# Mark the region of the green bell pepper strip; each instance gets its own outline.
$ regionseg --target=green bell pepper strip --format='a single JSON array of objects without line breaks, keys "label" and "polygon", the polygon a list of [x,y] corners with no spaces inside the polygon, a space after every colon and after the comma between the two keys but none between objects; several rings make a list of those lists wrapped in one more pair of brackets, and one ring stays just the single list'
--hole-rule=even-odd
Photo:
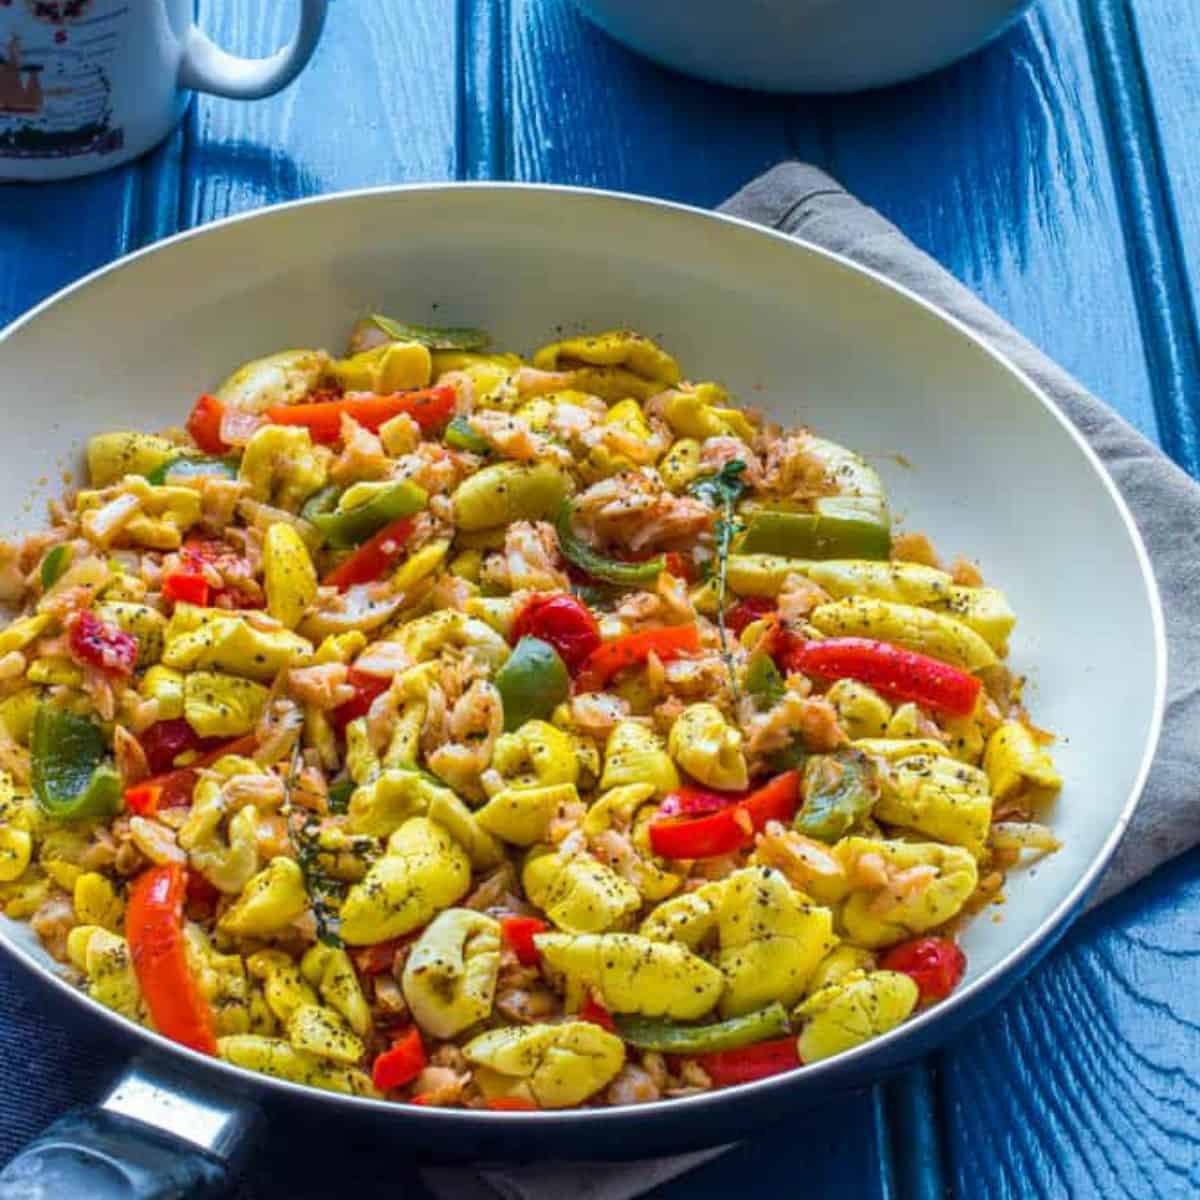
[{"label": "green bell pepper strip", "polygon": [[816,511],[803,513],[770,508],[757,509],[749,516],[746,530],[737,547],[739,554],[767,554],[795,558],[819,559],[850,558],[885,560],[889,557],[891,541],[889,524],[883,514],[832,499],[816,502]]},{"label": "green bell pepper strip", "polygon": [[215,476],[235,480],[238,476],[238,462],[237,458],[202,457],[182,455],[161,464],[146,475],[147,482],[155,486],[163,485],[174,477],[191,478],[207,476]]},{"label": "green bell pepper strip", "polygon": [[490,446],[488,442],[472,428],[467,418],[456,416],[448,423],[444,435],[445,444],[453,449],[482,455],[488,453]]},{"label": "green bell pepper strip", "polygon": [[327,799],[330,810],[335,813],[344,813],[348,811],[349,802],[357,786],[352,779],[347,778],[333,782],[328,786]]},{"label": "green bell pepper strip", "polygon": [[337,502],[342,492],[341,488],[336,485],[328,485],[319,489],[305,500],[300,511],[300,515],[303,519],[312,523],[317,516],[333,512],[336,508]]},{"label": "green bell pepper strip", "polygon": [[613,1016],[616,1032],[624,1041],[641,1049],[672,1054],[698,1054],[738,1049],[756,1043],[787,1035],[790,1029],[788,1015],[780,1003],[774,1002],[760,1010],[707,1025],[685,1025],[657,1019],[632,1016]]},{"label": "green bell pepper strip", "polygon": [[425,490],[408,480],[402,480],[376,494],[365,503],[347,511],[317,513],[310,519],[332,548],[343,549],[359,545],[385,526],[402,517],[409,516],[423,509],[428,497]]},{"label": "green bell pepper strip", "polygon": [[66,543],[61,543],[51,548],[43,558],[40,569],[40,576],[43,592],[48,591],[58,580],[69,566],[73,555],[72,547]]},{"label": "green bell pepper strip", "polygon": [[880,789],[875,767],[869,757],[861,751],[850,749],[824,755],[813,755],[805,765],[802,790],[803,802],[793,822],[796,832],[832,844],[847,833],[854,825],[869,815],[879,797]]},{"label": "green bell pepper strip", "polygon": [[116,814],[122,807],[123,791],[121,778],[111,764],[105,761],[106,750],[101,730],[90,721],[71,712],[43,703],[36,710],[31,736],[32,785],[38,805],[47,816],[59,820],[103,819]]},{"label": "green bell pepper strip", "polygon": [[595,551],[573,532],[572,525],[574,506],[571,501],[564,501],[556,518],[556,531],[561,551],[569,561],[595,579],[626,587],[638,587],[654,583],[666,566],[665,557],[661,555],[641,562],[628,563],[608,558]]},{"label": "green bell pepper strip", "polygon": [[496,673],[494,681],[503,701],[504,729],[511,732],[529,720],[547,718],[557,705],[568,698],[570,691],[570,678],[566,666],[557,652],[550,644],[536,637],[527,636],[521,638],[504,664]]},{"label": "green bell pepper strip", "polygon": [[757,651],[748,660],[743,681],[745,690],[754,699],[757,708],[764,709],[771,707],[782,699],[786,693],[782,676],[771,657],[765,651]]}]

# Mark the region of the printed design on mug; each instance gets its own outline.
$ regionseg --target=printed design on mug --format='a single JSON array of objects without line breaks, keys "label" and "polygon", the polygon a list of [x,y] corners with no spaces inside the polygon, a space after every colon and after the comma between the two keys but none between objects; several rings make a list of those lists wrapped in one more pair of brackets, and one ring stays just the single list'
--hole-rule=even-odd
[{"label": "printed design on mug", "polygon": [[[107,154],[119,150],[124,142],[123,129],[112,125],[110,67],[117,45],[116,19],[125,17],[130,9],[123,5],[106,16],[88,16],[94,0],[24,0],[26,7],[47,26],[45,38],[28,34],[29,27],[23,18],[16,29],[5,18],[6,0],[0,0],[0,156],[15,158],[62,158],[88,154]],[[65,21],[77,22],[68,42],[57,27]]]}]

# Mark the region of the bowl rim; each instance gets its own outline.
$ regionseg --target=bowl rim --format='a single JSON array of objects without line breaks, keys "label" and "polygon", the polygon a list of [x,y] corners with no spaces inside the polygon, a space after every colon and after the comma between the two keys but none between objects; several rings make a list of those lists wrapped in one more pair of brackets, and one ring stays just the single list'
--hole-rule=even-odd
[{"label": "bowl rim", "polygon": [[415,1129],[435,1121],[440,1129],[522,1121],[524,1127],[570,1126],[589,1121],[598,1132],[634,1119],[699,1116],[751,1095],[762,1101],[774,1092],[780,1101],[801,1078],[807,1088],[846,1074],[862,1078],[871,1058],[882,1059],[877,1078],[886,1064],[913,1057],[920,1041],[941,1040],[929,1032],[940,1023],[950,1030],[989,1007],[985,999],[1001,987],[1027,958],[1030,969],[1068,927],[1109,862],[1137,807],[1161,737],[1167,690],[1167,642],[1161,597],[1149,555],[1129,506],[1094,449],[1057,405],[1023,369],[955,316],[900,282],[839,252],[746,219],[684,203],[609,189],[519,181],[443,181],[370,186],[304,197],[230,215],[171,235],[106,263],[46,297],[0,330],[0,356],[9,339],[48,311],[105,278],[119,274],[148,257],[237,224],[267,219],[299,209],[411,194],[462,192],[556,195],[569,202],[595,202],[620,208],[668,213],[678,219],[732,227],[806,251],[889,290],[953,329],[1023,386],[1064,429],[1105,487],[1124,525],[1140,569],[1153,633],[1155,685],[1151,722],[1135,778],[1117,820],[1091,864],[1030,935],[969,984],[894,1029],[841,1054],[767,1079],[693,1095],[636,1105],[513,1113],[478,1109],[420,1108],[387,1100],[328,1091],[258,1073],[185,1047],[106,1008],[15,943],[0,923],[0,947],[87,1012],[103,1018],[121,1034],[133,1034],[159,1050],[183,1058],[210,1076],[220,1074],[233,1089],[248,1082],[296,1099],[350,1107],[362,1113],[412,1121]]}]

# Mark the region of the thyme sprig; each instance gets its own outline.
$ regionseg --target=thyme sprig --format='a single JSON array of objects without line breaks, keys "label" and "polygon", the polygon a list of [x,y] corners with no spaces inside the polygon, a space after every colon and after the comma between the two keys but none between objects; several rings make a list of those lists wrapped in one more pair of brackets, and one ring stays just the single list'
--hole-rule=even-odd
[{"label": "thyme sprig", "polygon": [[293,804],[292,795],[303,765],[301,749],[297,742],[284,784],[285,796],[283,810],[291,843],[293,847],[315,918],[318,938],[324,944],[339,949],[344,945],[338,931],[340,909],[348,885],[328,873],[322,864],[322,849],[320,845],[321,822],[312,810]]}]

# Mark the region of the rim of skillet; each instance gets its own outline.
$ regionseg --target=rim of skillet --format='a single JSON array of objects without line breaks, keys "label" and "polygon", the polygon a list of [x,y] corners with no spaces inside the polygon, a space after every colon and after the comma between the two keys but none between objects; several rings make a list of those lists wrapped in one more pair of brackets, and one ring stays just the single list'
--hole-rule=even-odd
[{"label": "rim of skillet", "polygon": [[522,1129],[589,1122],[598,1128],[669,1113],[681,1118],[715,1110],[752,1094],[761,1101],[774,1091],[781,1100],[800,1077],[808,1085],[849,1072],[890,1050],[892,1060],[903,1059],[905,1044],[919,1039],[939,1022],[952,1025],[951,1017],[991,992],[1028,957],[1034,965],[1075,916],[1111,858],[1140,799],[1160,738],[1166,702],[1167,646],[1161,598],[1148,553],[1128,505],[1095,451],[1065,414],[1022,369],[957,318],[904,285],[835,251],[744,219],[687,204],[608,189],[505,181],[448,182],[393,184],[338,191],[284,202],[232,215],[178,233],[116,259],[53,293],[0,330],[0,356],[7,339],[44,313],[101,278],[126,270],[143,258],[233,224],[266,219],[282,211],[381,196],[446,191],[554,193],[568,200],[598,200],[619,206],[665,211],[682,220],[718,223],[805,250],[894,292],[946,324],[1019,382],[1063,429],[1104,485],[1127,532],[1139,566],[1153,629],[1155,680],[1152,720],[1135,779],[1119,816],[1097,855],[1068,893],[1043,919],[1034,932],[986,971],[947,998],[885,1034],[835,1056],[774,1077],[694,1095],[634,1105],[514,1113],[481,1109],[421,1109],[391,1101],[328,1091],[251,1071],[185,1047],[104,1007],[0,933],[0,947],[88,1012],[211,1075],[220,1074],[233,1088],[248,1081],[295,1098],[354,1108],[364,1115],[469,1127],[479,1123],[521,1123]]}]

